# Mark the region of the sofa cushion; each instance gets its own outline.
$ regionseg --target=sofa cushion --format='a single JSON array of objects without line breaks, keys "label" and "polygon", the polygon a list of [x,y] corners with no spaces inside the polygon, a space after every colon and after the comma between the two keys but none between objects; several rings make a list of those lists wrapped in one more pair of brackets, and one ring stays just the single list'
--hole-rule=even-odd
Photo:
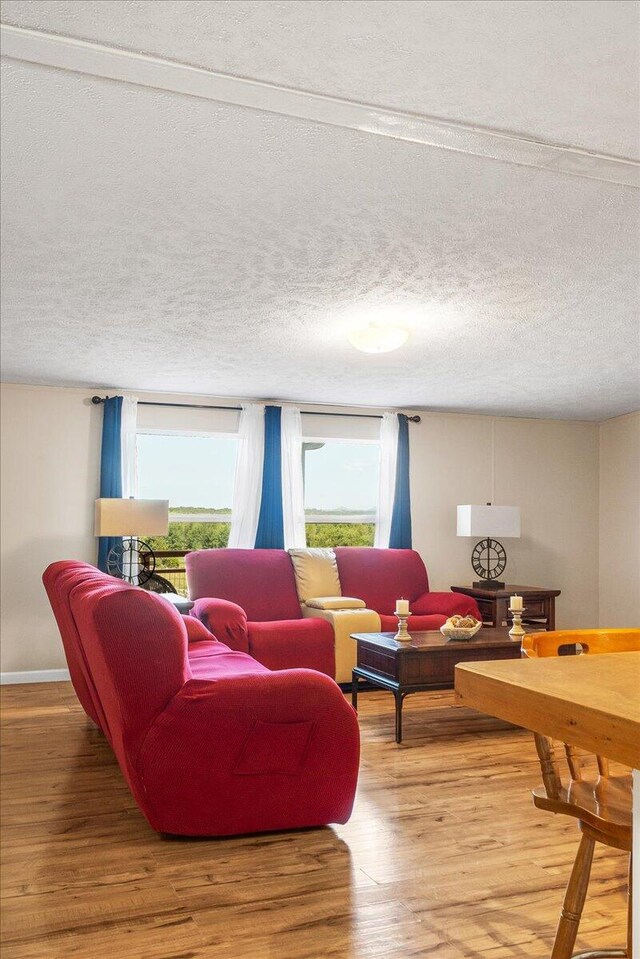
[{"label": "sofa cushion", "polygon": [[301,618],[301,614],[291,559],[286,551],[275,549],[226,549],[199,550],[186,555],[185,561],[190,598],[194,600],[207,597],[220,598],[236,604],[242,608],[250,621],[265,622]]},{"label": "sofa cushion", "polygon": [[215,638],[207,627],[200,620],[193,616],[184,616],[183,620],[187,633],[188,644],[206,641],[210,641]]},{"label": "sofa cushion", "polygon": [[107,576],[98,579],[81,582],[71,590],[69,598],[71,611],[76,622],[89,669],[101,704],[107,716],[118,717],[118,729],[110,722],[114,750],[120,759],[118,740],[131,744],[148,726],[149,719],[156,716],[188,679],[187,638],[182,616],[168,603],[156,595]]},{"label": "sofa cushion", "polygon": [[191,643],[188,650],[189,667],[193,678],[203,680],[216,680],[226,677],[236,677],[269,673],[268,669],[246,653],[236,651],[210,637],[209,640]]},{"label": "sofa cushion", "polygon": [[334,550],[330,548],[297,548],[288,550],[294,569],[298,596],[301,603],[312,597],[319,597],[340,596],[342,592]]},{"label": "sofa cushion", "polygon": [[428,579],[424,564],[419,554],[415,550],[392,549],[379,549],[367,547],[336,547],[335,551],[342,589],[345,594],[363,599],[367,607],[380,613],[390,615],[394,612],[396,600],[400,598],[408,599],[410,603],[428,591]]},{"label": "sofa cushion", "polygon": [[463,616],[471,615],[478,619],[482,618],[476,602],[473,598],[460,593],[450,592],[429,592],[418,598],[411,606],[411,612],[416,615],[443,615],[447,618],[452,615],[459,614]]},{"label": "sofa cushion", "polygon": [[[61,561],[48,566],[43,575],[43,582],[51,604],[60,632],[73,687],[86,713],[102,730],[109,737],[108,727],[82,647],[76,624],[69,605],[69,598],[71,590],[80,583],[91,580],[104,581],[104,574],[88,564],[76,561]],[[113,583],[122,585],[122,581],[113,579]]]}]

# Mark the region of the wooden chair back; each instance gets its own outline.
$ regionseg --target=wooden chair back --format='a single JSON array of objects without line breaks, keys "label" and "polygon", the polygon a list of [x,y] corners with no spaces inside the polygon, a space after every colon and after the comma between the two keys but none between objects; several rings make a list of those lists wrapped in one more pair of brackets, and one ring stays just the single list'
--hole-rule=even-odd
[{"label": "wooden chair back", "polygon": [[[563,647],[579,646],[578,654],[596,654],[640,650],[640,629],[588,629],[555,631],[528,634],[523,637],[522,650],[528,658],[559,656]],[[548,799],[557,800],[566,794],[560,774],[558,755],[554,741],[535,732],[534,737],[545,789]],[[593,767],[594,760],[599,780],[609,778],[609,761],[603,756],[593,756],[564,742],[562,748],[572,784],[582,782],[588,769]]]},{"label": "wooden chair back", "polygon": [[609,779],[609,764],[606,758],[598,755],[593,756],[571,745],[563,743],[562,748],[570,776],[571,784],[565,787],[563,784],[559,766],[558,755],[555,741],[541,734],[534,733],[534,738],[541,769],[543,782],[547,797],[551,800],[559,800],[571,791],[571,785],[584,781],[585,777],[589,778],[589,771],[597,769],[597,775],[599,779]]},{"label": "wooden chair back", "polygon": [[562,647],[579,645],[578,653],[589,653],[593,654],[632,651],[640,651],[640,629],[617,628],[615,629],[598,629],[568,630],[534,633],[527,634],[523,637],[522,646],[523,653],[530,658],[554,656],[559,655]]},{"label": "wooden chair back", "polygon": [[[552,812],[571,816],[580,822],[581,840],[567,888],[552,952],[553,959],[578,959],[573,951],[587,891],[595,842],[599,842],[630,853],[632,840],[632,787],[630,774],[610,776],[608,759],[599,755],[593,756],[566,743],[561,746],[548,737],[534,732],[535,743],[542,773],[543,785],[533,790],[533,800],[536,807]],[[523,653],[529,657],[557,656],[566,653],[593,654],[640,650],[640,629],[593,629],[583,630],[556,631],[524,635],[522,645]],[[631,871],[629,872],[627,949],[581,952],[579,956],[623,956],[631,959],[632,944]],[[559,756],[563,750],[570,777],[568,785],[562,783]]]}]

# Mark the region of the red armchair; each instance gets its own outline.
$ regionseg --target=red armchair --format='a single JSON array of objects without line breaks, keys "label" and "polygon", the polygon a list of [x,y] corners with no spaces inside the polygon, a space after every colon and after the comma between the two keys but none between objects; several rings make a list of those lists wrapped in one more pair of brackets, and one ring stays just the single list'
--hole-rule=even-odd
[{"label": "red armchair", "polygon": [[188,553],[185,559],[190,599],[196,600],[192,612],[221,640],[232,648],[244,651],[272,670],[302,667],[319,671],[333,678],[335,674],[334,634],[330,624],[319,618],[303,618],[290,557],[284,550],[211,549]]},{"label": "red armchair", "polygon": [[352,808],[357,778],[359,750],[358,720],[333,680],[304,668],[272,673],[250,656],[218,642],[196,619],[187,623],[164,599],[102,574],[86,564],[63,562],[51,565],[42,577],[60,628],[74,686],[87,713],[99,723],[109,739],[123,773],[143,814],[156,831],[185,835],[226,835],[307,827],[347,821]]}]

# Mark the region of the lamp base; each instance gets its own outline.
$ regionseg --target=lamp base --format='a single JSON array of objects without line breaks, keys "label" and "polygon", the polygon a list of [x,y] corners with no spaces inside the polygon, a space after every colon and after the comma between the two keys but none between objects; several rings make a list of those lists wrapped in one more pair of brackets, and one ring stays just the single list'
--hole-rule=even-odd
[{"label": "lamp base", "polygon": [[472,583],[473,588],[478,589],[489,589],[500,590],[505,588],[505,582],[500,581],[496,580],[481,580]]},{"label": "lamp base", "polygon": [[147,543],[135,537],[127,537],[116,542],[109,552],[107,558],[107,572],[116,578],[121,579],[132,585],[142,586],[149,580],[154,572],[156,564],[156,559],[152,549]]}]

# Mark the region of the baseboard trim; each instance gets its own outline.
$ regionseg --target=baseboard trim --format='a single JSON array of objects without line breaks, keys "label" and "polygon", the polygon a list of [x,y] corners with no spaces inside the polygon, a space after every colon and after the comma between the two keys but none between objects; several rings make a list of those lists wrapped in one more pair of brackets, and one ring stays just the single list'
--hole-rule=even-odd
[{"label": "baseboard trim", "polygon": [[69,681],[70,677],[68,669],[50,669],[48,670],[20,671],[16,672],[4,672],[0,673],[0,685],[21,684],[28,684],[50,682],[58,682]]}]

